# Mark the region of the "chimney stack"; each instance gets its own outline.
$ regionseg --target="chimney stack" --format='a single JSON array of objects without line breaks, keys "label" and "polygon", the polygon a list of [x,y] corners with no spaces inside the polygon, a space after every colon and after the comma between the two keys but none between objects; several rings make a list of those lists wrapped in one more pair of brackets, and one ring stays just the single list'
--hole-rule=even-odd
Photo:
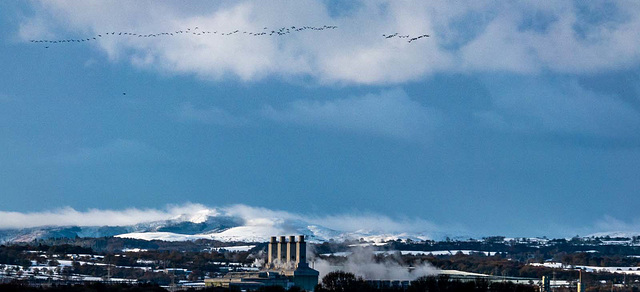
[{"label": "chimney stack", "polygon": [[296,242],[296,236],[289,236],[288,242],[285,236],[272,236],[268,244],[268,255],[267,266],[268,268],[283,269],[293,269],[309,267],[307,263],[306,252],[307,252],[305,239],[305,235],[298,235],[298,239]]},{"label": "chimney stack", "polygon": [[286,263],[286,258],[285,260],[286,254],[286,240],[285,236],[280,236],[280,241],[278,242],[277,249],[277,259],[278,259],[280,264],[282,264]]},{"label": "chimney stack", "polygon": [[296,245],[295,236],[289,236],[289,242],[287,243],[286,250],[286,263],[295,262],[296,260]]},{"label": "chimney stack", "polygon": [[277,249],[276,242],[277,244],[276,237],[274,236],[272,236],[268,245],[268,265],[270,266],[275,263],[275,259],[277,259],[277,252],[276,247]]},{"label": "chimney stack", "polygon": [[299,235],[298,238],[299,238],[296,247],[296,266],[306,266],[307,262],[306,257],[306,243],[304,239],[304,235]]}]

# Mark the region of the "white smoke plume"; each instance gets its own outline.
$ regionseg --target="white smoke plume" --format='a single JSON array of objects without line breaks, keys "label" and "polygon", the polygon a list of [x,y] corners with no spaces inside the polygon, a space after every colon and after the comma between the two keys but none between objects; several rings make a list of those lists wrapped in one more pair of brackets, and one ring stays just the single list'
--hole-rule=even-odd
[{"label": "white smoke plume", "polygon": [[413,280],[419,277],[438,274],[438,269],[428,263],[422,263],[409,265],[403,264],[402,260],[397,253],[392,252],[387,256],[383,257],[380,262],[376,260],[375,253],[373,248],[361,247],[351,249],[351,253],[347,257],[346,262],[337,264],[331,262],[320,258],[311,258],[313,268],[320,272],[320,279],[329,273],[338,270],[352,273],[367,280]]}]

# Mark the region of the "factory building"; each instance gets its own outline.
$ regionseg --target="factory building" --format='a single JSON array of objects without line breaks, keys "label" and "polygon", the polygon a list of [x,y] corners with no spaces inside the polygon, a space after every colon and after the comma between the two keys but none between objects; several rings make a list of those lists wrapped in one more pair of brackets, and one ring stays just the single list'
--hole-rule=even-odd
[{"label": "factory building", "polygon": [[263,286],[281,286],[287,289],[291,287],[296,286],[308,291],[313,291],[318,283],[319,272],[309,267],[306,255],[306,242],[304,236],[300,234],[297,241],[295,236],[289,236],[288,242],[285,236],[279,236],[279,242],[275,236],[270,239],[267,249],[267,262],[263,270],[256,272],[228,273],[224,277],[205,280],[205,286],[211,286],[234,288],[238,288],[241,290],[253,290]]}]

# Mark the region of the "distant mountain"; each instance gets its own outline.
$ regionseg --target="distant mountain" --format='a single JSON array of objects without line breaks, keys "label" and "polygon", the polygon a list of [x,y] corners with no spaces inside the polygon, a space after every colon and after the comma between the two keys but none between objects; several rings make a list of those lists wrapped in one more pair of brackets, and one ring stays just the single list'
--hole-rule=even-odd
[{"label": "distant mountain", "polygon": [[39,227],[20,229],[8,229],[0,230],[0,243],[9,242],[29,242],[36,239],[57,238],[93,237],[97,237],[114,236],[119,234],[131,232],[133,227],[106,226],[96,227],[89,227],[67,226],[65,227],[49,226],[44,227]]},{"label": "distant mountain", "polygon": [[607,237],[614,238],[628,238],[630,239],[634,237],[640,237],[640,232],[611,231],[612,232],[600,232],[591,234],[586,236],[587,237],[592,237],[603,238]]},{"label": "distant mountain", "polygon": [[127,226],[50,226],[19,229],[8,229],[0,230],[0,243],[9,242],[29,242],[36,239],[59,238],[92,237],[108,237],[112,236],[148,240],[183,241],[201,239],[209,239],[227,242],[267,242],[271,236],[286,235],[305,235],[308,241],[321,242],[333,240],[342,241],[349,239],[362,239],[377,242],[402,238],[416,240],[429,239],[426,235],[405,233],[391,234],[381,232],[360,230],[355,232],[346,232],[329,228],[297,219],[275,218],[265,218],[246,220],[240,217],[219,214],[214,212],[209,213],[201,211],[195,214],[184,214],[172,219],[150,222]]}]

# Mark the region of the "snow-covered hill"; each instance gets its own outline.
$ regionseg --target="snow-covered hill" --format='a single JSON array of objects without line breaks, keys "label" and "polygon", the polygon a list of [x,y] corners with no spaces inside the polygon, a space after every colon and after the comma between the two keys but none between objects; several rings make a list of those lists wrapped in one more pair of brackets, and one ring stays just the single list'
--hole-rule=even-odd
[{"label": "snow-covered hill", "polygon": [[[234,205],[226,207],[212,208],[198,204],[188,204],[180,206],[171,206],[164,209],[128,209],[120,211],[106,210],[97,210],[77,211],[70,208],[37,213],[0,212],[0,243],[9,242],[30,242],[36,239],[88,237],[116,237],[150,240],[181,241],[203,239],[209,239],[227,242],[267,242],[271,236],[288,235],[305,235],[308,241],[316,242],[354,240],[362,239],[368,242],[383,242],[399,239],[410,239],[416,241],[427,239],[441,240],[447,237],[455,239],[466,232],[451,230],[447,233],[427,221],[413,218],[403,219],[395,219],[375,214],[319,215],[306,215],[243,205]],[[640,236],[639,232],[602,232],[585,236],[588,238],[599,237],[604,244],[631,244],[631,237]],[[526,242],[533,242],[547,239],[530,238]],[[507,242],[518,238],[505,238]],[[460,237],[463,241],[470,236]],[[638,244],[636,238],[633,244]]]},{"label": "snow-covered hill", "polygon": [[191,211],[175,215],[168,219],[120,226],[48,226],[17,229],[6,229],[0,230],[0,242],[28,242],[35,239],[54,238],[97,237],[112,236],[148,240],[180,241],[202,239],[209,239],[228,242],[267,242],[271,236],[286,235],[305,235],[308,241],[319,242],[334,240],[341,241],[349,239],[363,239],[376,242],[399,239],[421,240],[431,238],[425,234],[383,230],[340,230],[316,224],[322,219],[306,220],[301,216],[289,213],[249,207],[240,205],[231,208],[223,209],[195,208]]},{"label": "snow-covered hill", "polygon": [[600,232],[587,235],[586,237],[594,237],[603,238],[607,237],[614,238],[629,238],[638,237],[640,236],[640,232],[618,231],[611,231],[609,232]]},{"label": "snow-covered hill", "polygon": [[399,233],[391,234],[370,231],[366,232],[362,231],[353,232],[334,230],[329,228],[300,221],[291,222],[289,221],[274,222],[265,221],[257,223],[253,222],[249,225],[241,225],[228,228],[195,234],[176,233],[168,232],[135,232],[117,235],[117,237],[150,240],[158,239],[168,241],[178,241],[202,239],[209,239],[227,242],[267,242],[271,236],[282,235],[305,235],[308,241],[315,242],[321,242],[328,241],[333,239],[338,241],[363,239],[367,241],[380,242],[384,241],[409,238],[413,240],[420,240],[427,239],[427,236],[416,234]]}]

